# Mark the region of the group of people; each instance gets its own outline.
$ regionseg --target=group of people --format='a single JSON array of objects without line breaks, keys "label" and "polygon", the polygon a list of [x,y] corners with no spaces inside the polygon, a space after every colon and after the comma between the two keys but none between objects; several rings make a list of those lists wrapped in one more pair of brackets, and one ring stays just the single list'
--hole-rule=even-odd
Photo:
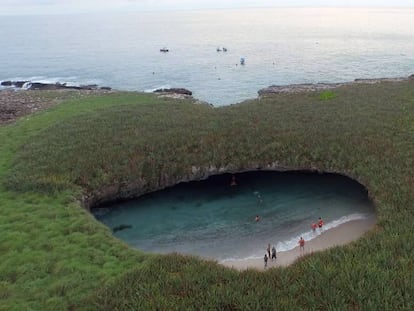
[{"label": "group of people", "polygon": [[311,227],[313,231],[317,231],[316,230],[318,226],[321,231],[322,229],[322,228],[324,224],[324,223],[321,217],[319,217],[317,223],[315,222],[311,224]]},{"label": "group of people", "polygon": [[[321,217],[319,217],[317,223],[315,222],[311,224],[311,227],[314,232],[315,232],[318,227],[321,231],[323,229],[324,223]],[[305,241],[301,236],[299,240],[298,242],[299,246],[299,250],[302,252],[304,251]]]},{"label": "group of people", "polygon": [[264,268],[268,267],[267,266],[268,260],[271,259],[272,263],[274,260],[275,262],[277,257],[276,254],[276,249],[274,245],[271,249],[271,244],[268,244],[265,255],[264,256]]},{"label": "group of people", "polygon": [[[264,268],[267,268],[267,265],[269,260],[276,261],[277,256],[276,255],[276,250],[275,246],[271,247],[271,244],[268,244],[265,255],[264,256]],[[311,225],[312,230],[315,232],[318,227],[321,231],[324,225],[324,223],[321,217],[319,217],[317,222],[313,222]],[[300,252],[304,252],[305,242],[305,240],[301,236],[298,242]],[[237,184],[236,177],[233,175],[230,182],[230,186],[237,186]],[[264,202],[263,201],[259,192],[256,191],[255,194],[259,202],[260,203]],[[259,215],[255,215],[255,222],[259,222],[261,219]]]},{"label": "group of people", "polygon": [[[276,250],[274,246],[273,246],[271,250],[270,246],[272,245],[268,244],[265,255],[264,256],[264,266],[266,269],[268,261],[271,257],[272,263],[274,259],[275,261],[276,259]],[[315,231],[317,227],[322,230],[323,225],[324,227],[324,223],[321,217],[320,216],[317,223],[312,223],[311,228],[312,226],[313,231]],[[305,240],[301,236],[298,242],[300,252],[304,252],[305,242]],[[255,220],[258,221],[258,219]],[[256,218],[258,217],[257,215]]]},{"label": "group of people", "polygon": [[[324,223],[321,217],[319,217],[317,223],[315,222],[311,224],[311,227],[313,231],[317,231],[316,230],[318,227],[321,231],[323,229]],[[305,241],[302,236],[301,236],[298,242],[300,251],[302,252],[304,251]]]}]

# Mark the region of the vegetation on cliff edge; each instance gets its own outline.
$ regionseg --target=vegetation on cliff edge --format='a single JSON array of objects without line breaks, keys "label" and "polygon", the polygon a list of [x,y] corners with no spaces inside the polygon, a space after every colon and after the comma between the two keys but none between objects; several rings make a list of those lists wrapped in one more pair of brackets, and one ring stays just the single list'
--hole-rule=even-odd
[{"label": "vegetation on cliff edge", "polygon": [[[346,86],[334,90],[334,96],[317,93],[284,94],[219,108],[193,104],[190,100],[176,101],[143,94],[117,93],[71,100],[10,125],[0,127],[0,255],[0,309],[10,310],[31,309],[98,309],[102,310],[147,309],[179,310],[186,309],[212,309],[235,310],[258,309],[408,309],[414,308],[414,266],[412,261],[414,212],[414,81]],[[378,210],[377,229],[351,245],[308,256],[289,268],[279,268],[263,273],[253,271],[237,272],[214,263],[179,255],[151,256],[130,248],[112,237],[110,230],[96,221],[81,205],[82,196],[103,194],[108,187],[121,196],[137,190],[151,191],[172,180],[187,179],[196,168],[206,172],[213,167],[224,167],[235,171],[268,165],[344,173],[366,186]]]}]

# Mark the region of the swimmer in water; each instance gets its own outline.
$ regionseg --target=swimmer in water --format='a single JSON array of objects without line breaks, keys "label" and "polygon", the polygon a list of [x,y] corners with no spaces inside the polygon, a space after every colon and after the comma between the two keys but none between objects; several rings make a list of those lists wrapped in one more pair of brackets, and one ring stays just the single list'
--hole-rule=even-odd
[{"label": "swimmer in water", "polygon": [[256,214],[255,221],[258,222],[260,221],[260,217],[257,215]]},{"label": "swimmer in water", "polygon": [[324,224],[323,219],[322,221],[321,217],[319,217],[318,222],[318,226],[321,231],[322,229],[322,228]]},{"label": "swimmer in water", "polygon": [[263,203],[263,200],[259,191],[255,191],[254,193],[259,203],[259,204]]}]

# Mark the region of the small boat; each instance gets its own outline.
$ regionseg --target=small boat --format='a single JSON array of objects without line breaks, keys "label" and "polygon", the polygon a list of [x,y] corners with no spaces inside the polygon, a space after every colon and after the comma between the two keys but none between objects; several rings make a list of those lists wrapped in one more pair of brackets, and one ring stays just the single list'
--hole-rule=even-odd
[{"label": "small boat", "polygon": [[227,52],[227,48],[224,47],[222,48],[223,52]]},{"label": "small boat", "polygon": [[242,57],[240,59],[240,64],[243,65],[245,64],[245,59],[246,58]]},{"label": "small boat", "polygon": [[218,47],[216,50],[217,52],[221,52],[222,50]]},{"label": "small boat", "polygon": [[165,47],[161,49],[160,48],[160,52],[164,52],[165,54],[165,52],[169,52],[169,49]]}]

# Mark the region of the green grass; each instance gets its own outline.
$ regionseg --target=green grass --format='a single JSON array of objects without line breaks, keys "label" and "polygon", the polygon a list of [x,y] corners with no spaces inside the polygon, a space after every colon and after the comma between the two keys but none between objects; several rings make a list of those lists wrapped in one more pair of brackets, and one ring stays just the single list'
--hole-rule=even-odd
[{"label": "green grass", "polygon": [[[348,86],[320,93],[284,94],[216,109],[184,100],[158,99],[152,95],[129,93],[118,93],[95,97],[76,98],[7,126],[0,127],[0,212],[0,309],[9,310],[33,309],[38,310],[79,309],[117,310],[146,309],[174,310],[193,309],[245,310],[346,309],[355,310],[414,309],[414,265],[412,261],[414,217],[414,81],[406,82]],[[308,256],[288,268],[278,268],[264,273],[253,271],[237,272],[214,263],[179,255],[151,256],[130,248],[112,237],[110,230],[96,221],[81,205],[140,194],[190,178],[195,169],[201,177],[216,167],[235,171],[258,167],[265,168],[272,165],[282,168],[297,168],[341,173],[351,177],[365,185],[378,210],[378,224],[375,230],[351,245]]]},{"label": "green grass", "polygon": [[337,97],[337,95],[334,91],[330,90],[326,90],[328,91],[322,91],[319,95],[319,99],[322,100],[329,100]]}]

